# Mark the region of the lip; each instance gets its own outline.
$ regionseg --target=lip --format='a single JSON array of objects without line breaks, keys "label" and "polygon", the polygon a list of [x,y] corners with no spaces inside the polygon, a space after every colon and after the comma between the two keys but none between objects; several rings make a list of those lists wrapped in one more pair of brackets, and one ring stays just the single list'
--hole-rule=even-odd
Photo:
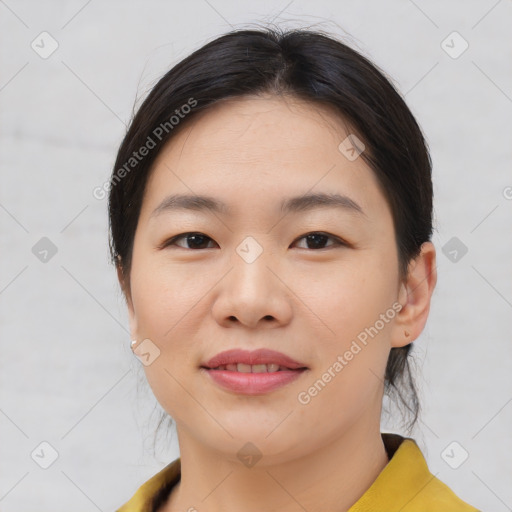
[{"label": "lip", "polygon": [[[282,353],[267,349],[261,349],[253,351],[234,349],[219,353],[201,366],[201,370],[206,372],[215,383],[224,389],[238,394],[253,395],[265,394],[280,388],[300,377],[308,368],[303,364]],[[251,373],[223,370],[214,370],[218,366],[238,363],[254,365],[259,364],[275,364],[289,368],[289,370],[281,370],[274,372]]]},{"label": "lip", "polygon": [[265,364],[276,364],[287,367],[292,370],[307,369],[306,365],[297,361],[282,353],[268,349],[260,349],[252,351],[237,349],[233,349],[219,353],[201,366],[207,369],[212,369],[222,365],[242,363],[250,365]]},{"label": "lip", "polygon": [[305,373],[308,369],[288,370],[281,370],[276,372],[262,373],[247,373],[223,370],[205,369],[204,367],[200,370],[207,373],[210,378],[218,385],[224,389],[238,394],[251,395],[261,395],[278,389],[295,380]]}]

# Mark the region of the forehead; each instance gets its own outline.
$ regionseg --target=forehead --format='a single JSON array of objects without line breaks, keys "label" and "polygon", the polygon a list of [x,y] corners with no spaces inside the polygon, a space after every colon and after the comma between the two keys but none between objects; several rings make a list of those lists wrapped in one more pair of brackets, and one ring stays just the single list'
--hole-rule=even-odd
[{"label": "forehead", "polygon": [[[317,147],[321,150],[337,148],[340,136],[348,134],[348,127],[343,119],[326,106],[305,101],[292,96],[284,96],[262,95],[263,96],[247,96],[222,100],[213,106],[195,115],[192,125],[185,133],[179,133],[175,140],[171,140],[168,149],[186,140],[187,144],[200,144],[201,148],[227,152],[243,161],[262,158],[263,150],[280,153],[284,149],[294,149],[300,153],[302,149]],[[323,142],[322,147],[318,147],[319,137]],[[289,153],[283,156],[293,157]],[[326,138],[327,131],[330,136]]]},{"label": "forehead", "polygon": [[369,214],[381,215],[387,207],[374,174],[361,157],[351,160],[339,149],[351,131],[342,118],[326,107],[287,97],[264,96],[235,98],[223,101],[204,111],[196,114],[189,124],[172,138],[161,151],[153,165],[146,189],[142,214],[148,217],[167,195],[174,193],[214,196],[234,207],[257,203],[264,207],[284,202],[282,198],[317,192],[326,192],[349,196]]}]

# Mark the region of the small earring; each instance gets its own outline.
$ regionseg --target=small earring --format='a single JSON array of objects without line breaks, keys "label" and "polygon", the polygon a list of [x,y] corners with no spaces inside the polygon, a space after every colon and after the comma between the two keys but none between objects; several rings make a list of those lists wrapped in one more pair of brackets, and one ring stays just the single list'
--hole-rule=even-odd
[{"label": "small earring", "polygon": [[409,337],[410,335],[410,333],[408,331],[404,331],[404,333],[405,337]]},{"label": "small earring", "polygon": [[133,340],[132,342],[131,340],[131,348],[133,352],[135,345],[137,342],[137,340]]}]

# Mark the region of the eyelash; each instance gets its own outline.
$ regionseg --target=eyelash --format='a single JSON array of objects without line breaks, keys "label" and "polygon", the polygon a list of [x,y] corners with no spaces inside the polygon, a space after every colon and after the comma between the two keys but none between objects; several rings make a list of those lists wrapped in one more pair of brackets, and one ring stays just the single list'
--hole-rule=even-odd
[{"label": "eyelash", "polygon": [[[347,247],[350,245],[345,242],[340,238],[325,232],[317,232],[313,231],[305,234],[298,238],[292,243],[294,243],[307,237],[311,235],[320,235],[328,238],[334,241],[335,243],[329,246],[319,249],[307,249],[309,250],[318,251],[322,251],[331,248],[343,246]],[[167,240],[160,245],[160,249],[166,248],[174,245],[175,246],[182,249],[196,251],[202,249],[194,249],[178,246],[176,245],[176,241],[182,238],[192,235],[197,236],[201,236],[213,241],[211,238],[204,234],[199,232],[187,232],[175,236]]]}]

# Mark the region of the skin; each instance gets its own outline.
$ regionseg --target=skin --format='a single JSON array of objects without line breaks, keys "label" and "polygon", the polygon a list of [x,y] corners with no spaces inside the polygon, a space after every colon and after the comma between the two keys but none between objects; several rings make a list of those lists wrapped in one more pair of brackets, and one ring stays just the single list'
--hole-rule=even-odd
[{"label": "skin", "polygon": [[[431,296],[436,283],[435,247],[428,241],[417,259],[411,262],[407,280],[401,283],[392,214],[372,171],[360,157],[350,162],[337,147],[350,131],[332,111],[291,97],[260,96],[230,99],[197,116],[164,147],[156,161],[147,185],[135,237],[129,289],[125,289],[133,341],[151,340],[161,353],[144,371],[155,396],[176,424],[182,463],[181,481],[173,490],[163,510],[167,512],[193,509],[214,512],[303,511],[348,510],[371,485],[388,462],[380,431],[384,373],[391,347],[405,346],[419,336],[427,320]],[[220,351],[233,348],[271,348],[287,354],[310,368],[300,378],[275,391],[250,397],[222,390],[198,367]],[[372,326],[396,301],[403,307],[306,406],[298,401],[298,395],[316,382],[366,327]],[[283,198],[310,192],[344,193],[361,206],[365,216],[335,208],[321,208],[282,216],[276,207]],[[151,213],[167,195],[177,193],[209,194],[229,204],[231,216],[195,211],[173,211],[151,218]],[[248,235],[255,238],[264,252],[249,265],[235,250]],[[246,467],[236,455],[247,442],[253,443],[263,456],[253,467]],[[171,236],[194,231],[208,236],[200,248],[185,237],[172,246],[160,247]],[[314,231],[343,239],[348,245],[336,245],[336,238],[325,238],[318,247],[303,237]]]}]

